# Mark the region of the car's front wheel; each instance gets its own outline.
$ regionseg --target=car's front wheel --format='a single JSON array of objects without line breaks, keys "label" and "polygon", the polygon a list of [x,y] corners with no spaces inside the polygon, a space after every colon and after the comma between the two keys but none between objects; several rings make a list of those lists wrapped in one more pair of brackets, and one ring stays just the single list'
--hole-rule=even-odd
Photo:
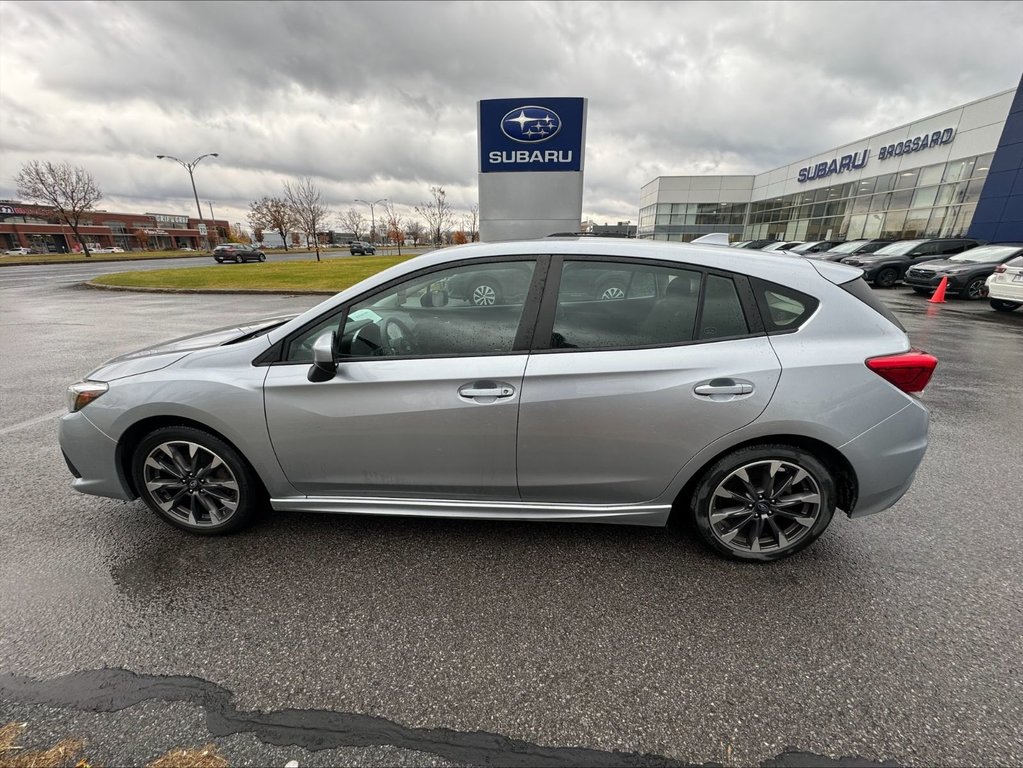
[{"label": "car's front wheel", "polygon": [[266,258],[265,254],[259,254],[258,261],[261,262],[265,262]]},{"label": "car's front wheel", "polygon": [[889,288],[893,286],[899,278],[899,274],[897,269],[891,267],[887,267],[879,271],[875,278],[874,282],[876,286],[884,288]]},{"label": "car's front wheel", "polygon": [[1018,309],[1021,305],[1020,303],[996,299],[990,299],[990,304],[993,309],[1004,312],[1010,312]]},{"label": "car's front wheel", "polygon": [[746,447],[726,455],[709,468],[700,480],[690,502],[690,513],[703,542],[717,552],[731,558],[746,561],[768,561],[787,557],[807,547],[822,534],[831,521],[836,505],[835,481],[830,471],[822,462],[801,448],[778,444]]},{"label": "car's front wheel", "polygon": [[170,524],[196,534],[213,535],[234,532],[249,524],[263,504],[262,486],[247,463],[234,448],[216,436],[197,428],[181,426],[160,428],[147,435],[136,448],[133,456],[132,471],[136,489],[150,508]]}]

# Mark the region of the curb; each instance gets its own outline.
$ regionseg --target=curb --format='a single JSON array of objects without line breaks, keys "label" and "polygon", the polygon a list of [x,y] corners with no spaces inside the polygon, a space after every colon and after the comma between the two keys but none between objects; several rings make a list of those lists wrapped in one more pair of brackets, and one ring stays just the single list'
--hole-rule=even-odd
[{"label": "curb", "polygon": [[211,258],[209,254],[184,254],[180,255],[151,258],[116,259],[97,256],[73,260],[38,262],[8,262],[0,259],[0,267],[46,266],[103,263],[118,263],[155,262],[165,260],[181,258]]},{"label": "curb", "polygon": [[81,284],[88,288],[112,291],[154,293],[185,294],[245,294],[268,295],[317,295],[332,296],[340,291],[303,290],[299,289],[291,290],[261,289],[238,289],[216,288],[201,289],[175,288],[115,286],[96,283],[91,280]]}]

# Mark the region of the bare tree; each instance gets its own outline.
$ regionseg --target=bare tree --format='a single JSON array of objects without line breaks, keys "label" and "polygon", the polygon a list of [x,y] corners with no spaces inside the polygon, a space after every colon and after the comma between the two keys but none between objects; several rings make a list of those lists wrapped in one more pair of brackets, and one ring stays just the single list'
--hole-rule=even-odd
[{"label": "bare tree", "polygon": [[86,257],[90,257],[87,243],[79,231],[83,213],[91,209],[103,195],[91,174],[83,168],[64,163],[42,162],[34,159],[23,165],[15,180],[18,194],[26,199],[55,208],[61,218],[72,230]]},{"label": "bare tree", "polygon": [[323,204],[321,194],[310,177],[306,176],[293,186],[290,182],[285,182],[284,186],[285,196],[299,228],[305,230],[307,242],[311,236],[314,243],[317,261],[320,261],[320,244],[318,234],[321,227],[325,221],[328,213],[327,206]]},{"label": "bare tree", "polygon": [[338,220],[341,229],[347,232],[352,232],[355,236],[355,240],[362,240],[362,233],[367,221],[359,210],[350,207],[339,215]]},{"label": "bare tree", "polygon": [[392,202],[389,201],[384,204],[384,218],[388,239],[396,243],[398,247],[398,255],[401,256],[401,247],[404,237],[403,228],[404,220],[395,208]]},{"label": "bare tree", "polygon": [[409,219],[406,223],[404,229],[405,236],[413,242],[413,246],[418,246],[419,242],[422,238],[424,233],[424,228],[421,222],[415,219]]},{"label": "bare tree", "polygon": [[416,211],[426,222],[429,233],[434,243],[441,244],[443,233],[451,222],[452,217],[450,205],[446,200],[446,191],[441,187],[435,186],[430,188],[432,200],[422,202],[419,206],[415,206]]},{"label": "bare tree", "polygon": [[475,242],[479,241],[479,229],[478,225],[479,219],[479,204],[473,204],[469,209],[469,213],[464,220],[467,233],[470,242]]},{"label": "bare tree", "polygon": [[295,225],[294,214],[287,200],[282,197],[264,197],[249,204],[248,220],[253,229],[274,230],[280,235],[284,248],[288,251],[288,235]]}]

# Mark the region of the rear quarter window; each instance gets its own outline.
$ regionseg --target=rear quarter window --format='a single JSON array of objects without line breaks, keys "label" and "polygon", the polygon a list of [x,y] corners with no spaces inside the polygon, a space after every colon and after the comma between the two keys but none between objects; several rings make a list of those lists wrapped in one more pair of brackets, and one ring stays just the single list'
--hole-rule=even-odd
[{"label": "rear quarter window", "polygon": [[793,332],[805,323],[818,307],[819,301],[814,297],[787,287],[757,278],[751,278],[754,294],[767,332],[772,334]]},{"label": "rear quarter window", "polygon": [[842,289],[854,296],[879,314],[886,318],[902,331],[906,332],[905,328],[898,319],[878,297],[862,277],[857,277],[856,279],[840,285]]}]

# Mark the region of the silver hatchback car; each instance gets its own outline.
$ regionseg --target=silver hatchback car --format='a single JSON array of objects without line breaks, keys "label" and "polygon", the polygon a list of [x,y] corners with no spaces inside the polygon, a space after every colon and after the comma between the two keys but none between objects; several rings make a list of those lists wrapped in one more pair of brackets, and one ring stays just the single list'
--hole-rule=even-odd
[{"label": "silver hatchback car", "polygon": [[[882,511],[904,495],[925,452],[929,413],[913,394],[923,389],[938,361],[913,349],[899,321],[874,298],[858,270],[838,264],[718,247],[597,238],[558,239],[463,246],[428,253],[383,271],[300,315],[196,335],[114,359],[69,388],[69,413],[60,420],[60,443],[78,491],[127,500],[140,496],[168,523],[198,534],[228,533],[246,525],[261,508],[339,513],[665,525],[673,517],[689,522],[708,547],[739,560],[772,560],[795,553],[821,536],[837,508],[854,517]],[[486,281],[503,288],[492,303],[479,304],[453,286]],[[591,289],[611,273],[623,288],[612,296]]]}]

